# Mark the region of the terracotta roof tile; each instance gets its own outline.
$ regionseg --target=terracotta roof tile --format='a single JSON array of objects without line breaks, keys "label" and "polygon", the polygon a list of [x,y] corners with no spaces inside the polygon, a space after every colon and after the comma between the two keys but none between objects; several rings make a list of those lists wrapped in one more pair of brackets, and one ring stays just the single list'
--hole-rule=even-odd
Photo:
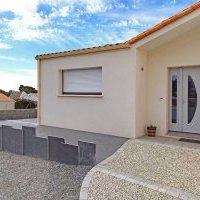
[{"label": "terracotta roof tile", "polygon": [[15,100],[7,96],[2,93],[0,93],[0,101],[6,101],[15,102]]},{"label": "terracotta roof tile", "polygon": [[198,2],[187,8],[175,15],[165,20],[153,27],[143,32],[135,37],[134,37],[126,42],[127,43],[131,44],[130,45],[135,43],[140,40],[154,33],[159,30],[176,21],[187,15],[188,15],[196,10],[200,8],[200,1],[198,1]]},{"label": "terracotta roof tile", "polygon": [[108,44],[107,44],[103,46],[98,46],[87,48],[72,50],[60,52],[51,53],[38,55],[37,54],[36,59],[40,59],[51,58],[65,56],[70,55],[74,55],[88,53],[98,52],[103,51],[107,51],[117,49],[127,48],[131,46],[130,45],[124,42],[125,43]]},{"label": "terracotta roof tile", "polygon": [[131,45],[156,32],[170,24],[176,21],[200,8],[200,1],[198,1],[198,2],[189,7],[175,15],[165,20],[153,27],[145,31],[138,35],[123,43],[112,44],[108,44],[103,46],[99,46],[88,48],[86,48],[74,50],[59,52],[44,54],[38,55],[37,54],[36,59],[41,59],[52,58],[70,55],[74,55],[88,53],[98,52],[103,51],[123,48],[127,48],[129,44],[130,45]]}]

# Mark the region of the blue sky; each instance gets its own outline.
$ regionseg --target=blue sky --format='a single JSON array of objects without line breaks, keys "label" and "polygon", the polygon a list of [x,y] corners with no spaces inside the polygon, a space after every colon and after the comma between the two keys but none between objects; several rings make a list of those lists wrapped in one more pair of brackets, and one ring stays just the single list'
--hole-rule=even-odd
[{"label": "blue sky", "polygon": [[29,85],[36,87],[37,77],[35,55],[44,53],[68,50],[125,41],[145,30],[196,2],[196,0],[5,0],[0,0],[0,88],[6,90],[18,88],[20,84]]}]

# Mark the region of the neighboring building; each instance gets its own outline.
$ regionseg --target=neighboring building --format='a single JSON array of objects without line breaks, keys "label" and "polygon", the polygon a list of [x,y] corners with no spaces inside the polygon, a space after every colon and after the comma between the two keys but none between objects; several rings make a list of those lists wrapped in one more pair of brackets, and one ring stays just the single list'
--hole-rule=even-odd
[{"label": "neighboring building", "polygon": [[23,92],[19,91],[11,91],[10,98],[14,99],[15,100],[24,99],[24,97],[28,94],[26,92],[22,91]]},{"label": "neighboring building", "polygon": [[10,95],[11,98],[17,100],[21,99],[21,100],[25,99],[26,100],[32,101],[37,103],[38,100],[37,93],[33,93],[27,94],[26,92],[22,91],[23,92],[19,91],[12,91]]},{"label": "neighboring building", "polygon": [[37,93],[29,93],[31,94],[27,94],[22,98],[24,99],[35,102],[39,101],[38,100]]},{"label": "neighboring building", "polygon": [[139,137],[145,134],[147,126],[152,124],[158,126],[157,135],[166,135],[169,131],[173,131],[195,133],[200,133],[200,58],[199,54],[200,50],[200,1],[196,4],[176,15],[162,22],[156,26],[123,43],[78,50],[47,54],[37,56],[38,63],[39,109],[38,108],[39,125],[52,126],[104,134],[133,138]]},{"label": "neighboring building", "polygon": [[11,110],[15,109],[15,100],[10,98],[10,97],[7,96],[2,93],[0,93],[0,110]]}]

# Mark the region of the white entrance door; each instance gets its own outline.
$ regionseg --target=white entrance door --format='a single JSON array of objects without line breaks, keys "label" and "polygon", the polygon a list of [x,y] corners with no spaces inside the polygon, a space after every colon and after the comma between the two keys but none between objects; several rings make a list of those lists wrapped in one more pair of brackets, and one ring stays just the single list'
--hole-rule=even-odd
[{"label": "white entrance door", "polygon": [[187,68],[183,68],[173,69],[170,72],[170,99],[169,106],[170,110],[169,121],[169,129],[172,131],[188,132],[195,133],[200,133],[200,67],[191,67]]}]

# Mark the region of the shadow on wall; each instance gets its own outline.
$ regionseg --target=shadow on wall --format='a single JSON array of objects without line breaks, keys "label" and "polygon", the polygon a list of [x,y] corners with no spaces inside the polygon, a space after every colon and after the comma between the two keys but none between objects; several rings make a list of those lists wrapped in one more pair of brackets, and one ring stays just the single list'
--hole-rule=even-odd
[{"label": "shadow on wall", "polygon": [[34,127],[28,127],[22,126],[22,130],[13,128],[9,126],[2,126],[0,129],[0,150],[9,152],[21,155],[25,155],[43,159],[53,161],[59,162],[72,165],[95,165],[96,161],[95,157],[96,155],[96,144],[92,143],[85,142],[79,141],[78,146],[66,144],[63,138],[59,138],[50,136],[49,135],[47,139],[45,138],[36,137],[36,131]]}]

